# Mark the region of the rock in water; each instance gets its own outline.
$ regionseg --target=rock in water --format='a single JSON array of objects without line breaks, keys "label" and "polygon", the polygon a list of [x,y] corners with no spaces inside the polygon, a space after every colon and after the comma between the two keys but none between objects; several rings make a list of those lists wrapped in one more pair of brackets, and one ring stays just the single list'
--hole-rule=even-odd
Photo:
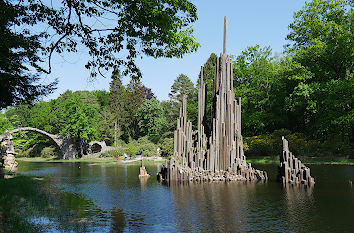
[{"label": "rock in water", "polygon": [[284,137],[282,137],[283,147],[283,152],[281,156],[280,157],[280,165],[278,168],[278,180],[284,184],[289,184],[287,183],[296,184],[301,184],[310,185],[308,186],[314,185],[315,182],[313,177],[311,177],[310,172],[310,168],[307,167],[297,158],[289,151],[289,147],[288,142]]},{"label": "rock in water", "polygon": [[[252,168],[251,164],[246,163],[246,159],[243,149],[243,141],[241,133],[241,99],[236,100],[233,88],[233,66],[229,56],[224,52],[217,60],[213,89],[212,118],[211,122],[210,136],[207,136],[206,131],[207,124],[205,115],[207,103],[207,89],[203,77],[203,68],[202,66],[199,80],[198,99],[198,129],[193,132],[191,122],[187,120],[186,98],[184,98],[177,123],[177,128],[174,134],[174,152],[169,163],[162,167],[161,171],[157,174],[157,178],[162,181],[179,181],[183,180],[188,181],[240,181],[267,180],[267,173]],[[226,46],[226,31],[225,34],[224,47]]]},{"label": "rock in water", "polygon": [[150,176],[147,172],[145,166],[141,166],[140,169],[139,177],[149,177]]}]

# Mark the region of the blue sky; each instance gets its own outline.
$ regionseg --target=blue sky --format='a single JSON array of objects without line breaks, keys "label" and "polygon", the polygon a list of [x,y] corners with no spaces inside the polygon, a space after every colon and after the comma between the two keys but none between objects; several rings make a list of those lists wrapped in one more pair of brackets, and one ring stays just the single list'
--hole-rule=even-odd
[{"label": "blue sky", "polygon": [[[301,0],[205,0],[191,0],[197,7],[199,20],[193,25],[196,39],[202,45],[196,53],[186,55],[181,59],[167,59],[165,58],[157,59],[145,57],[137,62],[142,72],[142,82],[153,91],[159,100],[164,100],[168,99],[168,94],[175,78],[182,73],[187,74],[195,84],[199,73],[200,68],[206,61],[212,52],[219,54],[222,52],[223,40],[223,20],[224,16],[228,16],[228,45],[227,52],[231,55],[239,55],[246,47],[258,44],[262,46],[270,45],[274,52],[283,52],[283,47],[287,42],[285,38],[288,32],[288,26],[293,20],[293,13],[301,9],[305,2]],[[51,74],[44,77],[43,82],[48,82],[58,78],[59,82],[58,89],[52,94],[44,99],[45,100],[56,98],[67,89],[74,90],[109,90],[109,78],[98,77],[94,80],[89,79],[89,71],[84,68],[88,58],[85,52],[81,52],[73,54],[55,55],[53,58],[53,70]],[[130,78],[124,78],[122,82],[127,83]]]}]

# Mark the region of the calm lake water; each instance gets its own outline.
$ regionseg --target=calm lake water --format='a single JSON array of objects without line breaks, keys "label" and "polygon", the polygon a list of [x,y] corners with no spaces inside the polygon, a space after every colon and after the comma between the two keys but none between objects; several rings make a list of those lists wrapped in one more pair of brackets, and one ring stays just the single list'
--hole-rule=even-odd
[{"label": "calm lake water", "polygon": [[80,228],[71,228],[54,217],[40,216],[30,217],[31,221],[41,225],[48,232],[62,231],[115,232],[354,232],[354,187],[349,187],[349,180],[354,181],[354,166],[338,165],[310,165],[311,172],[316,182],[315,186],[312,190],[299,187],[284,188],[274,180],[277,169],[276,165],[252,165],[258,169],[267,170],[270,180],[266,183],[218,183],[163,185],[156,181],[155,175],[160,165],[147,166],[148,172],[152,175],[149,179],[138,180],[139,166],[135,165],[104,166],[85,163],[21,163],[20,170],[22,174],[44,177],[55,190],[60,190],[63,205],[67,206],[69,212],[74,211],[81,213],[66,224],[80,223]]}]

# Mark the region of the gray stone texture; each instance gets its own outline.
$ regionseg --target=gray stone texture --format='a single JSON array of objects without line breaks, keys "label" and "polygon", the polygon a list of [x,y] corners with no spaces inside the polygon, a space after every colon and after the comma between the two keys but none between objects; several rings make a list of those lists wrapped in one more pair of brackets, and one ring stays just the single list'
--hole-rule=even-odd
[{"label": "gray stone texture", "polygon": [[1,165],[3,168],[9,171],[16,171],[17,169],[18,164],[16,161],[15,156],[16,154],[14,150],[13,142],[13,138],[9,131],[6,131],[4,134],[3,140],[1,142],[1,148],[0,159],[2,164]]},{"label": "gray stone texture", "polygon": [[[194,133],[192,130],[192,123],[187,120],[186,104],[187,100],[184,97],[177,124],[177,128],[174,134],[174,150],[173,155],[169,163],[163,167],[158,175],[158,179],[169,181],[175,180],[198,181],[222,181],[245,180],[249,181],[256,180],[267,180],[267,176],[266,172],[254,169],[246,160],[243,149],[243,142],[241,134],[241,99],[236,100],[233,90],[233,66],[228,55],[223,52],[217,60],[213,89],[212,127],[209,138],[205,132],[205,121],[207,93],[207,89],[203,79],[203,67],[201,67],[201,74],[199,79],[198,100],[198,129]],[[226,46],[226,37],[223,45]]]},{"label": "gray stone texture", "polygon": [[297,158],[289,151],[289,145],[287,140],[283,137],[282,136],[283,147],[283,151],[281,156],[280,157],[280,165],[278,169],[278,180],[284,184],[302,184],[312,186],[315,182],[313,177],[311,177],[310,172],[310,168],[307,167]]},{"label": "gray stone texture", "polygon": [[[22,131],[30,131],[38,133],[44,136],[53,142],[53,143],[57,148],[59,152],[60,159],[73,159],[79,157],[79,151],[77,147],[77,143],[74,140],[70,135],[64,136],[51,134],[39,129],[30,127],[22,127],[14,130],[6,131],[4,134],[0,135],[0,142],[2,143],[2,147],[6,145],[7,151],[3,150],[2,156],[3,163],[5,167],[7,163],[11,164],[13,160],[15,160],[15,153],[12,142],[12,134]],[[102,148],[100,152],[104,152],[110,149],[106,144],[105,141],[97,142],[99,141],[94,141],[87,143],[89,152],[93,145],[98,145]],[[6,153],[4,152],[9,151]]]}]

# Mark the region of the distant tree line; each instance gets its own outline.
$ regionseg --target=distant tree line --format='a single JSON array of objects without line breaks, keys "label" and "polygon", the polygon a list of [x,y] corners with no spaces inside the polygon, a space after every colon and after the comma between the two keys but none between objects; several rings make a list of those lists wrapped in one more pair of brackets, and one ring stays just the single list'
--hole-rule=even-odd
[{"label": "distant tree line", "polygon": [[[354,89],[353,64],[354,59],[353,24],[353,1],[337,0],[333,1],[315,0],[308,3],[299,11],[294,14],[294,20],[289,26],[290,31],[286,38],[289,42],[283,54],[274,55],[270,47],[250,46],[236,56],[232,56],[234,80],[234,90],[236,97],[242,98],[242,127],[246,152],[253,155],[274,155],[279,153],[280,135],[288,136],[291,145],[295,147],[292,151],[307,155],[353,155],[354,129]],[[175,127],[183,95],[188,97],[187,109],[189,118],[197,128],[198,83],[194,84],[187,75],[180,74],[171,86],[170,99],[159,102],[149,88],[145,87],[138,79],[132,79],[128,85],[123,85],[119,71],[114,71],[109,91],[81,91],[75,92],[67,91],[58,98],[47,102],[37,102],[30,105],[16,105],[7,109],[0,117],[0,130],[24,126],[36,127],[55,134],[71,134],[78,140],[105,140],[109,145],[136,144],[149,142],[164,149],[170,156],[172,152],[173,134]],[[204,81],[207,86],[207,122],[211,122],[212,90],[217,57],[213,52],[204,65]],[[27,150],[45,139],[40,136],[21,132],[24,136],[16,141],[20,150]],[[207,125],[207,135],[211,125]]]}]

